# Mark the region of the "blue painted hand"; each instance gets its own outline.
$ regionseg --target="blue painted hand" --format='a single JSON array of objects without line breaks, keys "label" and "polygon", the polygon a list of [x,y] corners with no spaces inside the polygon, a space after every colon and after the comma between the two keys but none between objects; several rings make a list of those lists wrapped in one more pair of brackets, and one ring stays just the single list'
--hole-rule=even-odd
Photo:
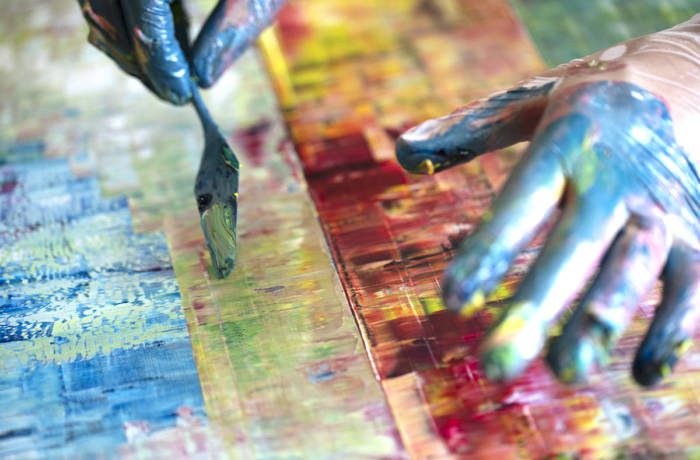
[{"label": "blue painted hand", "polygon": [[514,259],[560,205],[563,211],[536,261],[480,346],[481,359],[486,375],[495,380],[509,380],[520,374],[545,346],[550,328],[579,294],[583,294],[559,335],[551,338],[545,359],[558,378],[570,382],[584,380],[592,366],[605,364],[611,350],[630,321],[638,304],[660,276],[664,284],[663,297],[633,364],[633,376],[641,385],[653,385],[671,370],[688,344],[700,317],[700,144],[693,132],[700,115],[700,19],[696,18],[672,29],[621,44],[557,68],[508,91],[470,105],[447,116],[427,121],[405,133],[397,142],[397,156],[404,168],[416,173],[432,173],[469,160],[481,154],[525,140],[532,142],[480,227],[463,242],[461,251],[446,272],[442,291],[447,308],[468,314],[481,306],[506,273]]},{"label": "blue painted hand", "polygon": [[92,44],[109,56],[126,72],[138,78],[152,91],[161,98],[175,104],[185,104],[191,99],[190,79],[192,75],[201,87],[210,87],[233,62],[257,37],[271,22],[285,0],[220,0],[205,23],[194,44],[189,43],[189,20],[181,0],[78,0],[90,29],[88,39]]}]

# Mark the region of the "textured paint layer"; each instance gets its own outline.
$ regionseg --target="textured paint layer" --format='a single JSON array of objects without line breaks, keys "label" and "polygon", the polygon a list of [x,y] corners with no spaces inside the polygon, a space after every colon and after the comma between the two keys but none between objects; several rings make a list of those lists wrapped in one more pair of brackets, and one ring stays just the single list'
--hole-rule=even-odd
[{"label": "textured paint layer", "polygon": [[[468,319],[446,313],[440,300],[440,280],[459,240],[474,229],[518,156],[514,149],[486,155],[462,167],[429,176],[410,177],[394,162],[392,136],[424,119],[434,117],[540,71],[543,65],[507,2],[341,1],[331,2],[293,2],[282,14],[278,30],[279,46],[265,42],[280,99],[316,205],[354,311],[408,451],[417,458],[545,458],[554,457],[609,458],[617,456],[686,456],[697,454],[698,406],[697,383],[700,373],[697,356],[691,347],[683,364],[664,387],[642,392],[630,381],[628,365],[652,311],[653,299],[645,301],[641,314],[621,340],[606,371],[595,373],[589,385],[576,388],[560,386],[539,361],[525,375],[505,387],[488,384],[476,360],[476,344],[512,292],[542,243],[540,236],[515,261],[515,266],[490,298],[475,298],[474,303],[486,303],[486,311]],[[552,20],[535,24],[538,30],[560,24]]]},{"label": "textured paint layer", "polygon": [[4,412],[0,420],[0,453],[4,456],[64,457],[110,455],[117,446],[181,424],[185,413],[197,425],[204,423],[203,402],[181,303],[163,234],[133,234],[126,199],[102,199],[96,180],[75,178],[65,160],[37,160],[0,167],[2,193],[0,197],[5,203],[1,232],[3,244],[0,254],[0,390],[3,395]]},{"label": "textured paint layer", "polygon": [[[127,424],[130,440],[117,448],[125,458],[400,458],[405,456],[391,416],[331,262],[322,233],[263,66],[254,52],[244,55],[204,98],[242,164],[239,240],[242,247],[235,272],[225,281],[216,280],[192,200],[192,189],[202,150],[201,132],[193,110],[158,103],[139,82],[119,72],[100,53],[85,44],[85,25],[72,0],[49,2],[12,1],[5,5],[0,28],[13,32],[0,38],[0,68],[0,90],[5,97],[0,120],[0,149],[3,158],[66,157],[68,162],[41,161],[52,168],[29,180],[51,183],[59,200],[64,192],[59,179],[73,171],[96,171],[101,188],[110,194],[127,194],[130,214],[122,198],[104,199],[101,205],[114,221],[131,219],[139,232],[164,230],[181,294],[206,411],[206,425],[197,406],[172,409],[175,427],[159,422]],[[113,261],[95,243],[65,264],[48,265],[52,272],[80,272],[84,266],[115,267],[153,259],[135,251]],[[144,232],[127,237],[104,226],[95,229],[95,239],[122,254],[134,245],[151,245],[170,267],[162,238]],[[149,314],[153,307],[133,301],[147,298],[168,312],[177,306],[177,291],[170,270],[162,270],[169,280],[161,290],[125,289],[130,308]],[[97,182],[93,177],[72,186],[81,198],[67,198],[66,219],[81,218],[94,192],[88,192],[82,182]],[[187,362],[164,344],[160,356],[149,360],[146,368],[170,372]],[[130,326],[139,331],[145,324],[158,336],[160,327],[175,326],[168,334],[188,334],[182,324],[163,314],[160,320],[149,316]],[[109,281],[120,287],[124,281],[107,270],[79,296],[91,303]],[[39,217],[58,220],[59,210],[49,205],[40,207],[23,218],[29,225]],[[73,417],[94,421],[102,409],[96,402],[94,415],[86,405],[72,405]],[[163,392],[163,404],[191,387],[172,383]],[[110,334],[97,347],[134,340],[130,334]],[[124,380],[94,381],[108,392],[111,381],[121,389],[129,386],[130,373],[126,369]],[[196,2],[189,2],[193,19],[201,19],[208,10]],[[117,294],[105,297],[113,313],[123,306]],[[83,320],[80,311],[66,317],[72,329]],[[117,350],[112,365],[127,366]],[[161,271],[136,274],[152,280]],[[81,393],[80,404],[99,390]],[[73,239],[56,248],[57,253],[73,243]],[[10,181],[6,187],[28,188]],[[52,301],[45,292],[39,300]],[[92,359],[103,362],[99,352]],[[56,295],[69,291],[63,286]]]}]

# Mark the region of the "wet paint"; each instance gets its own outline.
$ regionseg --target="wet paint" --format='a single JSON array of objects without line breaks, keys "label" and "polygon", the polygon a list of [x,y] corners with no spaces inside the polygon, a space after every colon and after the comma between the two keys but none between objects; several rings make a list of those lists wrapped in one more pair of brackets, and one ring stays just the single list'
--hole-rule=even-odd
[{"label": "wet paint", "polygon": [[662,276],[664,283],[664,295],[648,331],[636,354],[633,366],[633,374],[636,380],[644,385],[654,385],[671,373],[682,356],[691,348],[693,335],[698,322],[698,300],[700,296],[700,256],[690,248],[678,245],[672,249]]},{"label": "wet paint", "polygon": [[[119,204],[119,218],[131,220],[140,252],[122,234],[99,227],[104,236],[78,253],[103,270],[94,290],[70,291],[44,279],[37,284],[57,293],[43,303],[48,304],[57,297],[66,300],[45,315],[65,310],[73,331],[85,318],[67,313],[108,297],[111,313],[125,313],[124,327],[111,332],[110,322],[98,329],[104,336],[85,334],[89,349],[131,343],[162,328],[170,335],[191,332],[190,358],[168,342],[142,345],[143,360],[124,361],[119,351],[104,359],[97,353],[83,368],[60,363],[56,374],[44,372],[46,385],[36,386],[40,374],[8,374],[12,409],[31,406],[36,419],[57,430],[65,420],[82,423],[77,428],[100,426],[102,414],[111,430],[116,417],[102,410],[114,402],[124,401],[122,436],[101,456],[127,458],[326,458],[334,456],[400,458],[404,456],[392,418],[341,289],[311,200],[263,64],[255,51],[246,54],[210,93],[207,103],[231,147],[248,161],[239,185],[243,196],[265,198],[241,203],[238,235],[250,244],[240,246],[237,267],[225,281],[214,276],[191,192],[202,153],[202,134],[192,111],[159,104],[139,85],[124,85],[125,77],[118,68],[110,68],[85,44],[84,25],[76,16],[75,1],[32,2],[12,0],[4,5],[0,49],[9,49],[17,67],[10,72],[0,68],[7,94],[9,123],[0,128],[0,159],[19,156],[24,146],[39,145],[53,157],[65,157],[59,169],[54,160],[42,160],[46,173],[27,176],[35,185],[44,183],[54,189],[36,194],[38,213],[56,221],[61,214],[56,203],[67,199],[64,213],[72,220],[79,198],[65,198],[64,189],[74,188],[87,203],[92,195],[85,184],[64,186],[61,181],[73,171],[92,172],[88,180],[110,195],[108,210]],[[204,406],[172,406],[166,418],[133,420],[128,414],[156,413],[189,390],[193,354]],[[71,440],[77,437],[87,456],[102,448],[103,433],[64,430],[51,441],[72,459]],[[145,259],[151,246],[172,259],[176,280],[170,270],[146,265],[124,283],[110,269]],[[71,387],[65,411],[45,389],[50,383],[57,391],[76,381],[78,372],[94,377],[96,388]],[[23,438],[27,427],[19,427],[0,442],[24,446],[32,457],[31,444],[39,445],[38,436]],[[22,169],[0,170],[3,189],[25,189]],[[56,235],[54,272],[61,270],[60,258],[84,238],[63,240]],[[51,53],[51,59],[37,60],[35,54],[25,53],[17,37],[31,37],[32,45]],[[188,326],[160,315],[181,305]],[[31,345],[39,333],[29,326],[21,343],[34,351],[45,348]],[[38,404],[13,388],[27,392],[37,387]],[[75,107],[79,115],[67,121],[65,107]],[[153,279],[168,278],[163,294]],[[67,265],[80,268],[85,262],[74,256]],[[140,373],[153,379],[145,383],[131,378]],[[123,256],[116,261],[103,245]],[[94,85],[96,68],[103,83]],[[63,343],[61,350],[82,350]],[[145,288],[134,280],[150,280]],[[95,221],[82,220],[89,230]],[[111,366],[102,379],[103,365]],[[162,394],[162,402],[148,399]]]},{"label": "wet paint", "polygon": [[644,297],[653,287],[661,270],[659,263],[668,256],[670,241],[667,227],[639,218],[633,218],[617,237],[601,264],[601,269],[594,281],[559,335],[552,339],[548,347],[547,358],[550,367],[559,378],[567,382],[584,382],[593,366],[603,366],[608,365],[616,344],[632,320],[632,316]]},{"label": "wet paint", "polygon": [[81,9],[90,28],[89,41],[95,46],[109,56],[126,72],[140,79],[146,86],[163,99],[175,104],[185,104],[191,99],[190,75],[194,78],[201,87],[207,88],[213,85],[240,55],[251,46],[261,33],[274,19],[286,0],[220,0],[210,14],[192,45],[189,36],[189,17],[180,0],[142,0],[122,2],[108,2],[101,0],[79,0]]},{"label": "wet paint", "polygon": [[184,49],[189,50],[188,20],[180,1],[154,0],[140,0],[124,2],[106,2],[99,0],[80,0],[81,8],[90,28],[89,41],[108,55],[126,72],[138,78],[150,89],[160,97],[172,103],[181,104],[188,102],[191,96],[189,64]]},{"label": "wet paint", "polygon": [[260,34],[274,19],[280,8],[285,4],[286,0],[220,0],[202,27],[193,46],[193,65],[197,78],[198,84],[206,88],[212,86],[221,76],[226,69],[246,50],[250,47]]},{"label": "wet paint", "polygon": [[[537,132],[528,152],[496,201],[490,217],[464,244],[463,252],[448,271],[444,289],[447,306],[459,310],[465,305],[474,307],[474,297],[482,298],[492,290],[511,264],[514,256],[552,213],[563,192],[563,179],[567,180],[569,193],[561,216],[536,263],[525,278],[506,311],[488,334],[482,347],[484,366],[489,377],[499,380],[513,379],[537,356],[544,345],[548,329],[595,271],[608,248],[632,213],[659,225],[670,225],[670,215],[680,219],[689,230],[678,235],[691,234],[700,223],[700,178],[691,160],[675,140],[672,123],[664,102],[642,88],[624,82],[598,82],[565,89],[554,95],[544,119],[547,124]],[[589,366],[601,349],[580,348],[574,355],[563,354],[560,341],[558,354],[568,359],[552,359],[556,372],[565,379],[572,379],[572,370],[581,378],[581,369]],[[645,268],[653,274],[660,272],[669,250],[669,237],[656,237],[645,250],[656,253]],[[625,280],[618,284],[619,292],[609,292],[608,296],[623,296],[627,289]],[[552,170],[557,182],[552,183],[537,176]],[[528,196],[536,196],[538,202],[524,203]],[[638,302],[647,291],[641,291],[635,297]],[[650,289],[653,278],[643,285]],[[574,367],[563,370],[562,363]],[[549,113],[563,115],[547,118]]]},{"label": "wet paint", "polygon": [[[474,228],[518,155],[513,150],[479,158],[477,163],[429,178],[409,179],[393,161],[373,173],[372,190],[356,201],[358,171],[324,177],[322,169],[311,189],[329,200],[322,219],[337,261],[342,261],[341,276],[364,335],[359,339],[340,288],[336,287],[313,205],[306,199],[304,182],[296,182],[298,162],[288,144],[278,156],[284,125],[275,123],[274,134],[265,135],[265,168],[247,171],[240,184],[245,196],[268,196],[255,218],[246,218],[243,205],[240,234],[257,238],[241,248],[238,269],[227,282],[215,282],[207,273],[206,249],[194,210],[187,206],[199,158],[199,134],[188,111],[164,110],[139,88],[124,87],[123,98],[104,97],[103,90],[86,85],[79,100],[65,100],[45,89],[91,75],[95,60],[81,55],[83,32],[72,28],[75,5],[71,2],[38,3],[9,1],[0,20],[4,31],[20,26],[33,41],[53,30],[49,43],[71,44],[54,48],[51,60],[38,60],[26,53],[13,53],[17,66],[2,79],[14,97],[48,98],[40,110],[14,103],[9,133],[39,133],[53,155],[68,155],[73,163],[94,162],[106,190],[129,192],[135,227],[140,230],[166,227],[190,329],[209,422],[223,435],[223,451],[230,455],[319,457],[333,454],[402,456],[394,443],[393,413],[408,450],[420,458],[460,452],[539,458],[560,453],[585,457],[692,455],[697,453],[697,353],[691,348],[667,385],[642,393],[628,382],[628,363],[652,311],[653,299],[645,300],[642,315],[612,354],[610,369],[593,375],[594,385],[572,390],[557,384],[540,364],[511,385],[499,390],[485,380],[474,355],[468,352],[503,305],[503,296],[487,300],[486,310],[467,323],[443,313],[424,315],[425,309],[439,304],[439,280],[458,240]],[[315,65],[334,76],[332,89],[297,81],[295,91],[308,105],[298,108],[313,129],[306,132],[304,164],[342,164],[332,149],[323,149],[313,120],[323,119],[324,135],[348,131],[347,137],[363,139],[363,126],[356,119],[370,116],[372,128],[403,128],[536,72],[541,67],[518,22],[507,18],[505,2],[479,2],[468,6],[473,13],[441,14],[450,24],[401,25],[401,34],[388,33],[385,19],[371,23],[371,18],[412,18],[413,2],[341,3],[315,2],[296,9],[295,21],[284,26],[290,41],[302,26],[321,47],[297,46],[294,75]],[[220,84],[211,108],[222,121],[236,121],[238,130],[262,122],[277,109],[267,84],[258,87],[262,68],[251,53],[235,67],[246,76]],[[173,429],[147,433],[135,422],[127,427],[135,441],[119,448],[137,459],[152,456],[191,457],[202,450],[201,438]],[[391,414],[365,360],[364,345],[371,351],[374,364],[389,365],[405,348],[422,347],[421,355],[406,353],[392,379],[381,379],[391,403]],[[81,107],[80,130],[50,117],[55,104]],[[535,253],[537,241],[516,259],[515,270],[499,291],[506,297]],[[339,88],[362,88],[359,101],[343,113],[337,97]],[[377,145],[365,141],[352,158],[391,157]],[[331,381],[312,384],[308,376],[325,366],[337,374]],[[347,27],[323,28],[330,7]],[[66,27],[42,29],[42,11]],[[116,71],[101,74],[111,86],[124,82]],[[368,73],[354,72],[360,50],[364,57]],[[325,113],[316,98],[326,95],[335,105]],[[473,49],[493,49],[498,58],[474,55]],[[284,284],[285,288],[263,297],[259,291]],[[564,31],[565,21],[550,21],[546,27]],[[507,48],[498,48],[502,34],[512,34]],[[328,52],[330,62],[318,63],[319,51]],[[181,428],[192,421],[177,411]],[[298,279],[297,287],[279,280]],[[315,430],[319,423],[334,429]],[[458,345],[452,354],[440,351]],[[400,317],[395,329],[387,324]],[[393,329],[403,334],[397,343]]]},{"label": "wet paint", "polygon": [[[247,205],[241,201],[238,235],[247,242],[238,248],[237,267],[226,280],[218,281],[209,275],[200,228],[191,220],[192,212],[171,214],[165,224],[172,246],[175,269],[185,298],[192,307],[187,310],[193,331],[200,375],[203,382],[209,422],[221,428],[225,452],[249,457],[323,457],[328,455],[401,457],[403,450],[395,438],[395,430],[391,415],[372,372],[349,308],[339,286],[311,200],[269,82],[261,78],[263,66],[254,52],[242,57],[234,70],[247,78],[236,78],[230,86],[218,85],[219,97],[212,98],[210,107],[232,135],[228,139],[242,158],[250,158],[239,186],[244,197],[266,197]],[[150,164],[147,171],[154,171],[158,165]]]},{"label": "wet paint", "polygon": [[[411,176],[402,172],[372,137],[377,126],[390,133],[451,110],[456,104],[479,97],[541,70],[543,66],[505,2],[468,2],[468,8],[453,10],[448,3],[430,3],[440,14],[422,15],[416,1],[371,3],[343,2],[309,4],[292,1],[279,18],[281,45],[270,50],[269,59],[283,59],[270,65],[302,165],[347,295],[409,454],[417,458],[458,456],[480,458],[544,458],[560,456],[590,458],[696,452],[698,422],[694,408],[698,401],[695,388],[699,370],[694,347],[665,387],[643,392],[629,379],[629,363],[653,310],[654,297],[642,301],[642,317],[636,318],[610,354],[610,367],[590,372],[590,385],[573,388],[559,384],[541,360],[534,363],[523,376],[506,386],[489,383],[478,361],[477,347],[487,329],[501,313],[545,239],[537,233],[526,248],[512,258],[514,266],[490,296],[483,295],[485,306],[469,320],[449,314],[440,300],[443,272],[465,235],[474,232],[519,156],[518,149],[483,155],[462,167],[427,176]],[[539,24],[566,34],[565,20]],[[340,18],[329,28],[324,18]],[[553,190],[546,199],[557,201]]]},{"label": "wet paint", "polygon": [[235,266],[236,242],[236,228],[238,209],[238,179],[240,166],[237,158],[228,144],[224,136],[212,119],[196,86],[192,85],[192,101],[200,120],[204,132],[205,144],[194,188],[196,201],[200,215],[200,221],[217,277],[225,278]]},{"label": "wet paint", "polygon": [[512,89],[473,103],[444,117],[426,122],[405,132],[396,140],[396,155],[399,162],[406,170],[413,173],[432,174],[456,165],[470,161],[479,155],[503,148],[528,139],[532,134],[546,106],[546,98],[557,80],[552,78],[534,82],[530,85]]},{"label": "wet paint", "polygon": [[0,421],[0,452],[4,456],[104,456],[131,439],[171,430],[184,421],[183,410],[190,414],[189,420],[199,426],[188,431],[194,437],[206,428],[202,397],[180,298],[163,234],[133,234],[128,204],[124,197],[104,198],[94,177],[76,178],[65,159],[46,159],[20,163],[10,163],[0,168],[1,183],[13,183],[12,189],[4,187],[0,199],[5,203],[0,231],[2,241],[0,303],[0,384],[6,393],[4,414]]}]

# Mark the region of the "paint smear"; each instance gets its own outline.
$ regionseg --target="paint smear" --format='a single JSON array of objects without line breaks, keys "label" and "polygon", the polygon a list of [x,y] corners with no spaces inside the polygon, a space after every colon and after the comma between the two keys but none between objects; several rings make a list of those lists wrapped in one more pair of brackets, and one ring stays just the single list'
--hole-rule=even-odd
[{"label": "paint smear", "polygon": [[[73,458],[71,423],[80,420],[80,447],[112,445],[111,430],[119,424],[121,434],[112,452],[126,458],[401,458],[406,456],[380,385],[374,378],[363,341],[343,293],[291,142],[284,126],[274,92],[256,51],[246,53],[204,98],[242,164],[240,191],[237,270],[223,282],[215,278],[191,194],[203,145],[194,111],[161,103],[84,41],[87,29],[74,0],[45,3],[12,0],[4,5],[0,28],[7,33],[0,37],[0,160],[41,160],[42,171],[14,164],[10,167],[29,169],[26,177],[0,171],[3,190],[26,190],[0,211],[32,232],[17,232],[1,219],[0,238],[9,245],[1,264],[6,279],[16,279],[22,297],[12,296],[13,308],[31,315],[33,327],[17,312],[9,328],[27,352],[12,349],[10,355],[21,371],[6,375],[13,409],[0,415],[1,439],[23,458],[41,438],[27,427],[38,423],[37,409],[41,403],[50,411],[42,422],[63,429],[48,440],[58,454]],[[38,363],[54,393],[37,389],[22,407],[22,392],[42,376],[23,371]],[[46,348],[56,331],[42,322],[49,317],[68,341]],[[209,12],[199,2],[187,2],[195,23]],[[93,314],[96,305],[104,310],[104,322]],[[60,394],[66,380],[80,383]],[[70,365],[63,360],[69,355],[78,356]],[[31,302],[37,311],[23,310]],[[47,223],[34,229],[37,220]]]},{"label": "paint smear", "polygon": [[[484,380],[474,346],[514,288],[541,244],[541,237],[517,259],[515,268],[489,301],[486,310],[469,321],[445,312],[439,299],[441,277],[458,241],[475,227],[518,157],[518,148],[494,153],[464,166],[431,176],[409,176],[392,160],[391,140],[398,132],[428,118],[442,115],[469,101],[506,88],[543,68],[543,62],[507,1],[336,1],[330,2],[293,1],[282,13],[275,40],[263,42],[289,128],[348,299],[364,336],[377,376],[381,380],[406,449],[413,458],[613,458],[619,456],[691,456],[698,453],[699,403],[696,387],[700,378],[700,355],[691,351],[669,383],[648,392],[631,383],[629,365],[655,300],[648,299],[639,317],[617,347],[608,370],[594,374],[591,385],[576,388],[559,385],[539,361],[509,386],[495,386]],[[557,2],[562,15],[532,24],[534,36],[551,27],[563,36],[567,32],[553,26],[577,18],[563,11],[569,2]],[[606,27],[603,20],[591,22],[591,33]],[[555,2],[534,1],[531,8]],[[599,12],[605,2],[593,2]]]}]

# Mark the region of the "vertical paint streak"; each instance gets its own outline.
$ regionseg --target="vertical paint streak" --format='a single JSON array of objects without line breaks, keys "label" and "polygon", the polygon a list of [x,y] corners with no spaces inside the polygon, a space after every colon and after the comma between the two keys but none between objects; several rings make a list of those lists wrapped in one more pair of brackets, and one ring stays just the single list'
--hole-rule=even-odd
[{"label": "vertical paint streak", "polygon": [[[263,42],[289,127],[347,295],[369,347],[370,354],[409,454],[418,458],[455,456],[461,458],[546,458],[559,455],[586,458],[607,458],[619,456],[691,455],[696,452],[700,402],[695,386],[700,378],[700,361],[692,355],[667,387],[645,392],[635,387],[629,377],[629,364],[655,299],[646,300],[644,312],[618,346],[609,369],[594,376],[591,386],[573,389],[557,384],[539,361],[524,376],[505,388],[489,384],[483,377],[475,355],[475,345],[534,257],[541,238],[517,259],[515,268],[488,303],[486,311],[470,321],[446,313],[439,302],[440,278],[457,242],[475,227],[516,160],[518,149],[489,154],[468,165],[431,176],[407,176],[384,151],[377,132],[387,138],[420,121],[446,113],[470,100],[507,87],[543,68],[543,64],[507,1],[357,1],[311,2],[298,0],[283,11],[277,30],[278,44]],[[562,15],[537,24],[534,34],[566,18]],[[606,21],[590,22],[593,33]],[[658,410],[668,425],[654,421]]]},{"label": "vertical paint streak", "polygon": [[[85,28],[74,0],[45,3],[13,1],[5,3],[0,28],[8,33],[0,37],[0,90],[4,98],[0,111],[0,158],[38,158],[37,148],[53,157],[65,157],[58,166],[43,158],[43,167],[52,166],[31,181],[47,184],[28,207],[26,199],[12,202],[11,217],[29,227],[39,217],[61,229],[61,233],[38,229],[35,237],[17,242],[0,226],[0,238],[7,238],[18,257],[1,259],[6,278],[25,278],[19,269],[28,265],[52,290],[24,289],[25,297],[12,299],[13,308],[23,309],[30,294],[42,308],[34,314],[57,314],[52,302],[60,297],[63,332],[81,334],[77,345],[55,347],[49,355],[38,341],[44,329],[8,327],[32,352],[12,355],[17,360],[37,356],[50,362],[46,380],[58,391],[67,380],[63,353],[90,350],[93,369],[100,369],[106,359],[99,350],[111,346],[114,366],[128,367],[123,355],[148,347],[143,363],[127,376],[142,372],[161,386],[162,400],[148,405],[152,387],[144,387],[144,406],[159,411],[171,400],[187,396],[198,376],[207,417],[204,424],[201,404],[170,410],[171,417],[147,422],[133,421],[123,429],[129,439],[117,451],[126,458],[357,458],[403,458],[405,453],[341,288],[291,143],[288,138],[271,85],[255,52],[246,53],[204,98],[242,163],[239,240],[243,246],[235,273],[219,283],[208,270],[210,264],[191,196],[202,146],[199,127],[192,111],[160,104],[135,81],[131,81],[85,43]],[[115,329],[96,337],[81,330],[86,312],[99,298],[114,319],[123,311],[123,295],[130,312]],[[97,424],[101,408],[86,400],[101,391],[74,389],[80,395],[69,418],[60,404],[49,404],[51,424],[83,417]],[[71,171],[96,171],[100,187],[110,194],[126,194],[129,200],[101,198],[99,219],[84,209],[100,194],[85,184],[96,179],[73,180]],[[191,373],[191,354],[157,338],[188,337],[179,307],[183,305],[198,374]],[[96,370],[94,383],[118,394],[131,383],[108,374],[103,381]],[[94,267],[101,273],[85,287],[61,280]],[[180,366],[187,386],[145,371],[154,368],[168,375]],[[39,262],[33,249],[39,244],[50,245],[51,262]],[[3,189],[35,189],[10,179],[3,182]],[[196,2],[189,2],[194,20],[208,13]],[[133,276],[116,275],[112,270],[135,269]],[[60,213],[47,198],[65,201]],[[152,286],[161,275],[167,280],[160,289]],[[177,287],[170,272],[170,257],[177,277]],[[74,291],[85,306],[66,296]],[[100,444],[96,433],[83,438]],[[89,239],[79,229],[93,228]],[[80,367],[70,375],[89,374]],[[17,419],[0,415],[0,423]],[[61,439],[54,439],[57,448],[64,448]],[[130,234],[131,220],[139,233]],[[130,286],[137,278],[143,288]],[[166,232],[167,249],[160,232]]]},{"label": "vertical paint streak", "polygon": [[[203,402],[180,301],[163,234],[133,234],[130,215],[125,198],[103,199],[96,180],[72,176],[67,161],[37,160],[0,167],[4,192],[0,196],[5,205],[0,233],[3,243],[0,255],[0,384],[5,409],[0,420],[0,453],[4,456],[35,456],[46,457],[101,456],[113,452],[116,446],[174,428],[187,417],[193,424],[190,436],[204,428]],[[192,453],[190,448],[182,448],[178,454]]]}]

